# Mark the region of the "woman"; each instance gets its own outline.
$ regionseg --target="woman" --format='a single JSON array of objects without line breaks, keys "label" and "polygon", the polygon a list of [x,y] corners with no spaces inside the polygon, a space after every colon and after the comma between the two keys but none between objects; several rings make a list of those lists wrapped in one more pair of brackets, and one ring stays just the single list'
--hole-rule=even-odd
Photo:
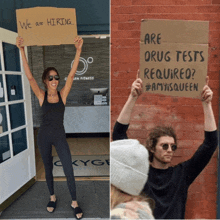
[{"label": "woman", "polygon": [[154,219],[152,213],[152,209],[154,206],[154,201],[149,198],[140,195],[141,192],[148,178],[149,164],[148,157],[148,151],[144,146],[140,144],[138,140],[126,139],[128,140],[120,140],[111,142],[110,147],[110,153],[111,190],[111,219]]},{"label": "woman", "polygon": [[55,209],[57,200],[54,191],[52,170],[53,166],[51,151],[52,151],[52,143],[55,147],[63,166],[64,172],[67,178],[67,183],[72,199],[71,207],[73,208],[75,216],[78,219],[82,217],[82,211],[78,205],[76,198],[76,190],[71,158],[69,147],[67,143],[66,138],[63,122],[64,111],[67,97],[70,91],[79,62],[83,42],[82,38],[78,37],[74,39],[75,43],[76,53],[73,66],[67,78],[65,85],[60,92],[57,89],[59,82],[59,75],[56,69],[52,67],[47,68],[44,72],[42,76],[42,80],[46,88],[46,91],[42,90],[38,85],[31,72],[26,58],[24,48],[22,45],[24,41],[21,37],[17,37],[16,42],[17,46],[20,50],[24,67],[25,73],[29,81],[31,87],[33,91],[37,97],[42,110],[43,116],[41,124],[38,135],[38,145],[43,161],[46,175],[46,179],[50,194],[50,200],[47,206],[48,212],[53,212]]}]

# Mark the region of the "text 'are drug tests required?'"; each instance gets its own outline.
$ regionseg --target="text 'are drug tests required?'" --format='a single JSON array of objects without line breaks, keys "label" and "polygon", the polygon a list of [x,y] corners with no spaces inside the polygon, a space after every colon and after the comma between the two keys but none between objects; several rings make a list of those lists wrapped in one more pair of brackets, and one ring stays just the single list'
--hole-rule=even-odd
[{"label": "text 'are drug tests required?'", "polygon": [[148,92],[173,96],[199,98],[204,85],[205,85],[205,79],[207,74],[208,52],[208,39],[209,23],[205,21],[193,21],[171,20],[142,20],[141,25],[140,56],[140,76],[143,81],[143,88],[144,92]]}]

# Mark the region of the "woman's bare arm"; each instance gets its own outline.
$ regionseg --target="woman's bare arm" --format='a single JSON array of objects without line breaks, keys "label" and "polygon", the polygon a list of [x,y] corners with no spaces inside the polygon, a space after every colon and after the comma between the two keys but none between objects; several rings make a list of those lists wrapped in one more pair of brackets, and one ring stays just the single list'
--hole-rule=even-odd
[{"label": "woman's bare arm", "polygon": [[24,47],[20,45],[24,44],[23,43],[23,39],[21,37],[17,37],[16,42],[16,44],[19,49],[21,53],[22,60],[24,69],[26,76],[28,79],[31,87],[33,91],[37,97],[41,106],[43,104],[44,96],[44,91],[39,87],[30,70],[25,53]]}]

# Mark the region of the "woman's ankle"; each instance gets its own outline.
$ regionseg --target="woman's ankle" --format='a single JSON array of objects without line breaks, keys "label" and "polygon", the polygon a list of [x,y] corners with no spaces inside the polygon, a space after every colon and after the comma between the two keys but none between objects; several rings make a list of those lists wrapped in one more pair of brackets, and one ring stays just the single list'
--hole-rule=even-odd
[{"label": "woman's ankle", "polygon": [[75,208],[76,206],[77,208],[78,204],[76,200],[72,200],[71,206]]},{"label": "woman's ankle", "polygon": [[54,195],[50,195],[50,200],[52,201],[56,201],[56,198],[55,193]]}]

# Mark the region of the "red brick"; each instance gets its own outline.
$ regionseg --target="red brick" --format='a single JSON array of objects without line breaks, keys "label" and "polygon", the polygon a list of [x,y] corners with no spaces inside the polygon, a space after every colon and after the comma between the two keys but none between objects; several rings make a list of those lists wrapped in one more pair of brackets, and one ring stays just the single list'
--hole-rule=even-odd
[{"label": "red brick", "polygon": [[[133,53],[127,54],[124,53],[119,55],[121,56],[118,58],[118,62],[139,62],[140,58],[139,57],[139,53],[135,52],[137,53],[131,54]],[[134,54],[138,54],[136,55],[134,57]]]},{"label": "red brick", "polygon": [[140,98],[138,99],[140,99],[142,103],[147,103],[145,104],[149,103],[153,105],[156,105],[158,102],[158,100],[156,99],[154,95],[150,95],[146,93],[145,93],[143,94],[142,94]]},{"label": "red brick", "polygon": [[133,63],[134,62],[130,62],[128,63],[122,63],[112,64],[111,67],[111,72],[119,71],[120,72],[124,72],[122,71],[129,72],[134,72],[134,78],[133,76],[132,80],[134,79],[135,81],[135,73],[139,68],[139,62]]},{"label": "red brick", "polygon": [[211,38],[218,38],[219,40],[220,35],[220,31],[210,31],[209,36]]},{"label": "red brick", "polygon": [[215,51],[217,52],[210,53],[209,60],[208,59],[209,65],[215,64],[219,64],[220,58],[219,54],[220,52],[219,51]]},{"label": "red brick", "polygon": [[129,129],[128,133],[128,137],[132,139],[135,139],[144,138],[148,135],[146,135],[146,131],[142,129],[135,130],[131,130]]},{"label": "red brick", "polygon": [[193,105],[193,106],[197,105],[201,105],[201,101],[199,99],[191,98],[183,98],[181,99],[183,103],[184,101],[184,105]]},{"label": "red brick", "polygon": [[111,117],[112,124],[111,122],[111,128],[113,129],[115,123],[118,117],[119,116],[113,115]]},{"label": "red brick", "polygon": [[145,129],[148,131],[150,131],[156,126],[154,122],[147,122],[145,125]]},{"label": "red brick", "polygon": [[139,47],[140,42],[139,44],[140,39],[136,38],[134,39],[115,39],[114,41],[114,45],[116,45],[116,46],[121,48],[126,47],[133,48],[135,45],[135,47]]},{"label": "red brick", "polygon": [[202,174],[207,175],[209,175],[207,174],[217,176],[217,169],[215,169],[216,165],[215,163],[215,166],[209,166],[209,165],[204,169],[204,173]]},{"label": "red brick", "polygon": [[181,114],[182,113],[187,114],[194,115],[194,114],[196,110],[197,109],[193,106],[188,105],[190,106],[185,105],[184,106],[182,105],[178,105],[176,107],[175,106],[176,112]]},{"label": "red brick", "polygon": [[[147,122],[152,121],[154,124],[161,120],[163,117],[163,119],[167,118],[168,114],[168,113],[163,110],[160,106],[148,105],[136,104],[136,105],[133,111],[132,116],[132,120],[130,121],[144,121],[144,125]],[[149,130],[149,127],[146,127],[147,130]]]},{"label": "red brick", "polygon": [[112,79],[111,82],[111,86],[114,88],[120,87],[123,88],[128,88],[126,89],[130,88],[133,81],[134,80],[123,81]]},{"label": "red brick", "polygon": [[182,124],[182,130],[188,132],[192,133],[191,132],[193,133],[194,131],[198,131],[198,129],[196,129],[196,127],[195,123],[186,123]]},{"label": "red brick", "polygon": [[211,6],[187,6],[189,5],[184,6],[180,5],[180,6],[156,6],[149,6],[142,5],[138,6],[134,6],[132,7],[128,6],[114,7],[114,12],[117,14],[138,14],[157,13],[183,13],[181,14],[188,13],[218,13],[219,11],[219,7],[210,5]]},{"label": "red brick", "polygon": [[212,80],[217,80],[218,81],[220,79],[219,72],[217,71],[213,72],[209,72],[209,79]]},{"label": "red brick", "polygon": [[178,157],[174,156],[171,163],[171,166],[174,166],[182,162],[184,162],[184,159],[181,157],[180,157],[176,156]]},{"label": "red brick", "polygon": [[111,17],[112,17],[116,14],[118,13],[116,13],[118,8],[119,8],[119,6],[111,5],[110,12],[111,10]]},{"label": "red brick", "polygon": [[117,73],[116,72],[112,72],[111,74],[111,78],[114,79],[126,80],[133,79],[135,80],[136,76],[136,71],[121,71]]},{"label": "red brick", "polygon": [[139,31],[135,31],[129,30],[131,31],[127,30],[129,31],[125,30],[121,31],[116,31],[112,30],[111,32],[111,36],[112,40],[115,38],[119,39],[120,38],[126,38],[124,39],[128,38],[126,39],[133,38],[131,39],[136,38],[140,39],[140,29]]},{"label": "red brick", "polygon": [[132,21],[130,17],[130,15],[126,15],[116,14],[113,15],[112,13],[111,18],[111,22],[125,22]]},{"label": "red brick", "polygon": [[187,14],[189,13],[184,14],[174,13],[159,13],[161,14],[154,13],[156,14],[151,14],[135,15],[131,15],[132,19],[135,21],[141,21],[141,19],[159,19],[180,20],[196,20],[213,21],[220,21],[220,19],[218,13],[210,13],[212,14],[206,13],[207,14],[199,13],[193,13]]},{"label": "red brick", "polygon": [[136,130],[140,130],[143,129],[142,124],[138,123],[131,123],[129,127],[129,129],[134,130],[132,129]]},{"label": "red brick", "polygon": [[212,4],[220,4],[220,0],[212,0]]},{"label": "red brick", "polygon": [[177,0],[179,1],[173,0],[165,0],[167,1],[161,0],[154,1],[148,0],[133,0],[132,3],[134,5],[159,5],[157,6],[162,5],[202,5],[202,4],[206,5],[210,5],[212,2],[212,0],[202,0],[204,1],[198,0]]},{"label": "red brick", "polygon": [[196,13],[211,13],[209,14],[214,13],[219,13],[220,7],[216,6],[211,6],[213,5],[209,6],[198,6],[194,7],[196,8]]},{"label": "red brick", "polygon": [[121,88],[117,87],[115,88],[111,88],[111,94],[114,96],[129,96],[130,92],[127,88]]},{"label": "red brick", "polygon": [[214,89],[218,89],[219,87],[219,81],[215,80],[209,80],[209,84],[210,88]]},{"label": "red brick", "polygon": [[220,30],[220,22],[210,22],[209,25],[209,30],[211,31],[216,30]]},{"label": "red brick", "polygon": [[[216,219],[216,211],[213,210],[214,209],[212,208],[216,206],[216,202],[212,202],[200,199],[198,200],[193,200],[193,203],[190,202],[189,204],[187,201],[187,207],[190,207],[191,212],[187,212],[187,214],[185,216],[186,219]],[[208,212],[206,211],[211,209],[212,210],[214,211],[212,212]],[[198,188],[197,190],[199,191]]]},{"label": "red brick", "polygon": [[134,30],[140,31],[141,22],[140,24],[140,22],[136,22],[134,23],[119,23],[118,26],[118,30],[131,30],[136,31]]},{"label": "red brick", "polygon": [[110,29],[112,30],[116,30],[114,31],[118,30],[118,23],[115,23],[111,22]]},{"label": "red brick", "polygon": [[164,106],[162,105],[168,105],[172,104],[172,97],[171,96],[159,95],[158,96],[158,105]]},{"label": "red brick", "polygon": [[134,57],[138,56],[139,59],[139,47],[133,47],[132,49],[130,48],[121,48],[117,50],[117,52],[119,56],[128,55],[132,55]]},{"label": "red brick", "polygon": [[210,53],[209,54],[209,62],[208,60],[209,64],[210,65],[214,63],[219,63],[219,57],[220,59],[219,55],[219,51],[215,51]]},{"label": "red brick", "polygon": [[217,64],[219,63],[219,55],[217,54],[213,54],[215,53],[211,54],[211,52],[208,60],[208,68],[210,65]]},{"label": "red brick", "polygon": [[125,103],[127,99],[127,96],[121,97],[123,96],[112,96],[111,99],[111,105],[116,105],[114,104],[121,105],[123,108],[123,106]]},{"label": "red brick", "polygon": [[211,64],[213,65],[209,65],[208,71],[219,71],[219,64]]},{"label": "red brick", "polygon": [[119,6],[124,5],[132,5],[132,0],[111,0],[111,7],[114,5],[121,5]]},{"label": "red brick", "polygon": [[215,40],[217,39],[210,39],[209,42],[209,46],[211,49],[212,50],[218,50],[219,52],[220,46],[218,41]]},{"label": "red brick", "polygon": [[[178,140],[178,148],[180,148],[182,152],[185,150],[193,148],[198,147],[198,145],[195,145],[194,141],[189,140],[185,139],[186,140]],[[177,138],[179,138],[178,135]],[[184,155],[183,153],[182,155]],[[179,134],[179,131],[178,132]]]},{"label": "red brick", "polygon": [[[187,122],[202,123],[203,123],[203,117],[199,116],[196,116],[192,117],[191,115],[187,114],[185,114],[184,117],[184,121]],[[199,138],[198,136],[197,138]]]}]

